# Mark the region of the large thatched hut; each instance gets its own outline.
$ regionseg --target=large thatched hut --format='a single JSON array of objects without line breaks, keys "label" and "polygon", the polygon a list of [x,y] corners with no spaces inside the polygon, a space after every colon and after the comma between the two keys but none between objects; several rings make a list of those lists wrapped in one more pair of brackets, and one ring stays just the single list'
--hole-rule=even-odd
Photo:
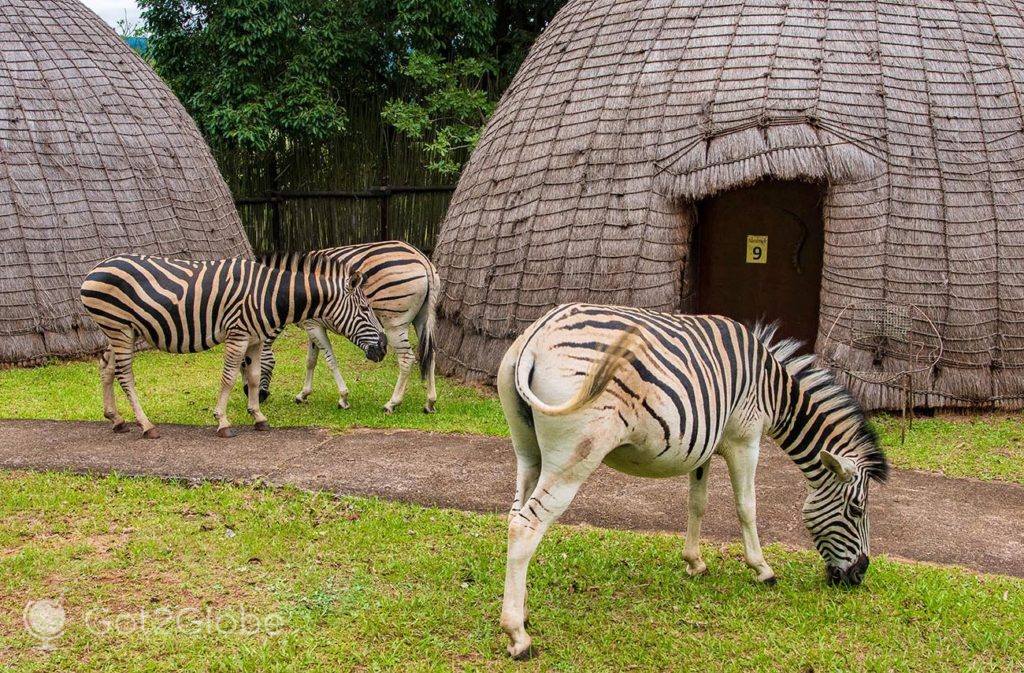
[{"label": "large thatched hut", "polygon": [[489,380],[511,339],[552,304],[578,300],[781,320],[783,332],[808,339],[870,407],[896,407],[907,399],[928,406],[1019,406],[1024,394],[1024,22],[1017,2],[746,0],[570,0],[537,41],[490,122],[459,183],[437,245],[436,260],[446,283],[440,310],[444,369],[472,379]]},{"label": "large thatched hut", "polygon": [[51,356],[75,356],[94,351],[100,344],[99,334],[82,313],[78,292],[83,277],[96,262],[116,253],[128,251],[175,256],[216,257],[250,252],[228,190],[201,135],[177,99],[158,77],[102,20],[75,0],[0,0],[0,364],[32,364]]}]

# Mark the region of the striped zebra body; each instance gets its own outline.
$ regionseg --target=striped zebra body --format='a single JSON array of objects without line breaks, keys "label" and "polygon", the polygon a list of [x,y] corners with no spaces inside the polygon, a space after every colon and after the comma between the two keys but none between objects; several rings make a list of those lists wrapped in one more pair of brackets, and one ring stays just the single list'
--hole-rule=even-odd
[{"label": "striped zebra body", "polygon": [[[317,318],[350,338],[372,359],[381,360],[386,352],[383,331],[360,289],[361,277],[328,260],[295,254],[275,260],[270,266],[242,257],[209,261],[176,260],[142,255],[121,255],[102,262],[89,273],[80,289],[85,308],[110,341],[101,359],[105,414],[117,432],[127,431],[127,425],[116,409],[112,380],[118,379],[147,438],[160,436],[140,406],[135,392],[132,362],[135,343],[140,337],[158,349],[178,353],[204,351],[222,342],[226,344],[221,394],[214,412],[221,436],[233,436],[226,414],[227,398],[245,356],[257,363],[250,376],[258,372],[259,356],[263,342],[289,324]],[[250,395],[249,408],[258,429],[267,429],[267,421],[259,409],[258,396]]]},{"label": "striped zebra body", "polygon": [[811,486],[803,509],[805,523],[826,563],[829,583],[860,584],[868,564],[868,482],[885,480],[888,465],[858,405],[827,371],[814,367],[813,356],[797,356],[798,342],[773,340],[774,327],[750,329],[725,317],[672,315],[632,308],[574,304],[557,307],[529,327],[507,351],[498,373],[498,389],[517,455],[517,489],[509,519],[508,560],[502,626],[511,638],[510,654],[520,657],[529,651],[530,639],[525,630],[526,567],[546,528],[565,510],[583,482],[600,463],[638,476],[661,477],[690,474],[689,518],[683,555],[692,575],[707,570],[699,550],[699,530],[705,508],[710,457],[719,453],[726,461],[734,489],[747,562],[761,582],[774,582],[774,573],[762,555],[756,529],[754,479],[762,433],[770,434],[798,466]]},{"label": "striped zebra body", "polygon": [[[389,414],[403,401],[413,362],[418,359],[427,394],[424,412],[433,413],[436,397],[434,350],[434,323],[440,282],[436,270],[428,258],[413,246],[398,240],[319,250],[309,254],[325,257],[363,275],[363,288],[370,305],[379,318],[391,347],[395,349],[399,367],[399,375],[390,399],[383,409]],[[302,404],[312,392],[314,371],[321,350],[335,380],[339,392],[338,407],[348,409],[348,389],[339,369],[324,324],[312,319],[303,324],[309,336],[304,386],[294,399]],[[261,400],[267,397],[275,363],[271,337],[263,348],[260,387]],[[414,326],[418,339],[418,353],[414,355],[409,338],[409,324]]]}]

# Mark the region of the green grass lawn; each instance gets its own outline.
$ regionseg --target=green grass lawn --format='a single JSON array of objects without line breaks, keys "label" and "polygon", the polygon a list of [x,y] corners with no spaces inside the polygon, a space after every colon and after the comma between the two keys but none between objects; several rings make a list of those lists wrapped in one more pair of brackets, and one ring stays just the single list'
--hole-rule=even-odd
[{"label": "green grass lawn", "polygon": [[[507,660],[498,621],[504,562],[504,518],[321,494],[208,484],[193,488],[160,480],[0,472],[0,669],[16,671],[350,671],[405,670],[558,671],[686,670],[705,671],[1012,671],[1024,666],[1024,581],[876,558],[862,587],[852,590],[825,587],[821,560],[815,554],[772,546],[766,552],[781,581],[774,588],[756,585],[736,546],[705,546],[710,575],[688,579],[678,536],[555,526],[541,546],[531,571],[531,623],[540,658],[520,665]],[[22,625],[22,610],[28,600],[59,599],[67,615],[67,627],[52,651],[43,651]]]},{"label": "green grass lawn", "polygon": [[[417,369],[410,379],[405,400],[392,416],[381,411],[391,394],[399,371],[392,352],[382,364],[368,361],[359,349],[341,337],[332,337],[341,370],[350,391],[350,410],[337,409],[337,389],[322,357],[315,374],[314,391],[303,406],[292,401],[301,388],[305,373],[306,333],[291,327],[274,343],[276,365],[270,397],[261,407],[272,426],[317,426],[340,430],[356,427],[417,429],[482,434],[504,434],[508,432],[496,398],[473,388],[460,386],[438,376],[438,414],[429,415],[422,412],[426,394]],[[148,350],[135,356],[134,371],[141,404],[153,422],[216,426],[212,413],[219,390],[223,361],[223,347],[196,354],[172,354]],[[104,420],[97,361],[57,363],[39,368],[0,370],[0,418],[79,420]],[[229,415],[235,425],[251,424],[240,380],[230,400]],[[119,387],[115,383],[120,411],[128,418],[133,417]]]},{"label": "green grass lawn", "polygon": [[[367,361],[359,350],[340,337],[333,338],[342,370],[351,391],[349,410],[337,410],[335,386],[325,365],[318,365],[314,392],[304,406],[291,401],[302,385],[305,356],[305,336],[298,329],[290,328],[275,345],[278,366],[270,398],[262,408],[273,426],[319,426],[341,431],[353,427],[402,428],[495,435],[507,435],[507,427],[494,395],[439,378],[439,413],[430,416],[421,412],[425,396],[417,374],[411,378],[405,403],[390,417],[380,411],[392,389],[398,370],[392,355],[382,365]],[[901,445],[898,419],[880,415],[874,420],[894,466],[939,471],[947,474],[1024,483],[1024,414],[919,418]],[[223,355],[220,348],[188,356],[145,351],[136,358],[136,379],[144,407],[154,422],[213,425],[212,410],[218,390]],[[87,420],[102,420],[102,403],[96,362],[55,363],[41,368],[0,370],[0,418]],[[239,383],[229,410],[234,424],[250,423]],[[131,414],[118,390],[122,413]]]}]

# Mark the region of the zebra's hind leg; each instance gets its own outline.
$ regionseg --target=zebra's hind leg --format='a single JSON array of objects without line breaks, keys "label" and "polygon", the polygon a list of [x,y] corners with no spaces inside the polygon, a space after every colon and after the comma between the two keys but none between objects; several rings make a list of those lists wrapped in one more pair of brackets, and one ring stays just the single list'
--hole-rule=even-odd
[{"label": "zebra's hind leg", "polygon": [[[126,396],[138,422],[143,431],[143,437],[149,439],[155,439],[160,437],[160,433],[146,415],[142,408],[137,395],[132,366],[134,348],[135,332],[130,328],[111,338],[110,351],[112,355],[114,375]],[[115,425],[115,431],[126,431],[118,430]],[[111,388],[111,397],[113,392]]]},{"label": "zebra's hind leg", "polygon": [[700,533],[703,516],[706,510],[707,498],[708,475],[711,461],[709,459],[705,464],[692,471],[689,476],[688,509],[688,519],[683,557],[687,564],[687,573],[691,576],[703,575],[707,570],[706,564],[702,558],[700,548]]},{"label": "zebra's hind leg", "polygon": [[[229,438],[237,435],[237,430],[231,426],[226,411],[229,397],[239,372],[241,364],[250,345],[248,335],[243,334],[239,335],[229,335],[225,344],[225,360],[222,373],[220,394],[213,413],[218,425],[217,436],[224,438]],[[258,371],[258,367],[249,366],[247,376]]]},{"label": "zebra's hind leg", "polygon": [[117,410],[114,388],[115,373],[113,348],[108,346],[100,357],[100,374],[103,394],[104,410],[104,416],[113,423],[113,432],[118,433],[126,433],[130,431],[130,427]]},{"label": "zebra's hind leg", "polygon": [[415,361],[415,356],[409,341],[408,328],[407,324],[399,328],[386,329],[387,342],[395,349],[399,368],[399,375],[390,398],[383,408],[386,414],[392,414],[395,408],[400,405],[404,398],[412,366]]},{"label": "zebra's hind leg", "polygon": [[719,449],[727,464],[733,489],[744,545],[744,557],[747,565],[756,572],[758,581],[773,585],[776,580],[774,572],[765,560],[760,544],[756,526],[756,499],[754,481],[759,454],[760,432],[733,441]]},{"label": "zebra's hind leg", "polygon": [[579,443],[573,455],[578,457],[558,469],[542,468],[536,487],[523,506],[509,521],[507,561],[504,595],[500,625],[511,640],[507,651],[515,660],[533,657],[532,640],[526,630],[526,616],[527,572],[530,561],[548,527],[565,511],[586,479],[597,468],[606,452],[591,451],[592,440],[588,438]]},{"label": "zebra's hind leg", "polygon": [[244,358],[250,361],[250,365],[245,371],[247,386],[248,410],[254,421],[254,426],[257,431],[266,431],[270,429],[269,423],[260,410],[260,402],[264,392],[259,386],[261,368],[262,352],[265,343],[258,341],[250,343]]},{"label": "zebra's hind leg", "polygon": [[[276,362],[272,347],[273,340],[268,340],[263,343],[261,353],[261,360],[259,364],[260,375],[259,376],[259,399],[260,403],[264,403],[269,396],[269,388]],[[241,369],[243,384],[243,392],[248,400],[249,395],[249,385],[248,381],[247,370],[252,363],[252,359],[247,356],[243,361]]]},{"label": "zebra's hind leg", "polygon": [[426,402],[424,408],[424,413],[434,413],[437,397],[435,371],[435,359],[431,359],[428,366],[426,374]]}]

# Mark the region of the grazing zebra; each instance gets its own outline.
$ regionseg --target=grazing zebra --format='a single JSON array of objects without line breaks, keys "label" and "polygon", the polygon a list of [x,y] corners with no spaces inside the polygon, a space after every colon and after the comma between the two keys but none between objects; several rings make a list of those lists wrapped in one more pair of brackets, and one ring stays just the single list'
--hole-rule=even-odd
[{"label": "grazing zebra", "polygon": [[885,480],[889,466],[859,406],[828,372],[813,365],[813,356],[797,356],[798,342],[774,340],[774,326],[750,329],[725,317],[672,315],[631,308],[574,304],[556,307],[528,328],[506,352],[498,372],[498,390],[517,456],[517,487],[509,518],[507,567],[501,625],[510,638],[509,653],[515,657],[529,656],[531,639],[524,628],[527,566],[547,527],[564,512],[584,481],[600,463],[637,476],[664,477],[689,473],[689,513],[683,557],[692,576],[707,571],[698,546],[701,521],[705,510],[710,457],[717,452],[727,463],[741,525],[745,559],[760,581],[774,583],[775,575],[762,554],[756,528],[754,478],[762,432],[770,434],[801,469],[810,485],[802,516],[826,565],[828,583],[860,584],[868,565],[868,482]]},{"label": "grazing zebra", "polygon": [[80,290],[85,308],[108,338],[109,344],[101,359],[105,417],[113,422],[115,432],[128,432],[128,426],[117,411],[112,380],[117,378],[147,439],[160,436],[143,411],[136,395],[132,365],[134,346],[139,336],[161,350],[179,353],[203,351],[226,342],[221,389],[214,413],[219,425],[217,434],[223,438],[236,435],[226,415],[227,400],[245,356],[257,364],[248,374],[252,388],[248,403],[257,430],[268,430],[267,418],[261,413],[255,384],[262,344],[268,335],[278,333],[285,325],[314,318],[352,339],[372,361],[380,361],[386,353],[385,336],[361,289],[362,277],[325,258],[302,255],[290,255],[269,260],[269,265],[241,257],[211,261],[188,261],[138,255],[120,255],[102,262],[88,274]]},{"label": "grazing zebra", "polygon": [[[434,353],[434,325],[440,281],[435,268],[428,258],[413,246],[401,241],[387,241],[320,250],[310,254],[322,255],[361,273],[364,278],[363,288],[370,305],[383,325],[389,343],[395,349],[399,366],[399,375],[390,399],[384,407],[385,413],[392,413],[404,398],[412,364],[416,358],[410,345],[408,329],[411,322],[416,329],[421,377],[425,381],[427,398],[423,411],[430,413],[435,411],[436,393]],[[321,350],[337,385],[339,395],[338,406],[344,409],[349,407],[347,386],[339,370],[335,356],[323,324],[315,319],[303,324],[309,335],[304,386],[294,399],[298,403],[304,403],[312,391],[314,370]],[[272,350],[273,337],[266,341],[262,352],[260,386],[260,400],[266,400],[276,360]]]}]

